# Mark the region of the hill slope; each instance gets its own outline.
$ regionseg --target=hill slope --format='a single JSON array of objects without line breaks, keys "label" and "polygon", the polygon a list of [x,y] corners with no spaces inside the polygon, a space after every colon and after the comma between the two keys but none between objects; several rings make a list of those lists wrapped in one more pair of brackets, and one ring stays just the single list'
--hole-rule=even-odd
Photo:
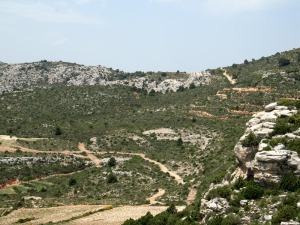
[{"label": "hill slope", "polygon": [[[181,216],[193,215],[193,220],[198,218],[201,197],[212,182],[220,182],[237,167],[233,149],[243,132],[245,124],[253,114],[263,109],[268,103],[285,98],[297,98],[299,91],[299,49],[290,51],[250,62],[221,69],[212,69],[205,72],[192,74],[177,72],[158,73],[148,72],[127,73],[99,66],[91,67],[67,63],[42,61],[33,63],[0,66],[1,95],[0,100],[0,134],[7,134],[0,141],[0,157],[8,160],[0,161],[0,185],[6,186],[0,190],[0,207],[7,208],[11,207],[54,206],[73,204],[144,204],[162,188],[165,192],[155,200],[160,204],[165,205],[173,202],[177,205],[186,205],[191,194],[197,192],[196,200]],[[35,160],[57,153],[57,160],[52,164],[32,164],[30,160]],[[39,201],[23,201],[24,196],[35,196]],[[78,142],[83,142],[88,150],[83,152],[78,147]],[[183,184],[177,185],[174,173],[182,178]],[[116,164],[110,167],[108,162],[112,156],[116,159]],[[236,82],[230,82],[224,74],[225,70]],[[100,166],[90,163],[92,156],[94,161],[100,162]],[[158,164],[168,169],[167,173],[161,170]],[[9,136],[23,137],[18,139]],[[146,160],[140,154],[145,154]]]}]

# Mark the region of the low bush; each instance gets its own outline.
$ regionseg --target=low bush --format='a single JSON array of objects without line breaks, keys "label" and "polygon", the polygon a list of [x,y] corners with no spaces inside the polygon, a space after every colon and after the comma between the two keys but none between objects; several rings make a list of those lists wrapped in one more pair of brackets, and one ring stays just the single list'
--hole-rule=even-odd
[{"label": "low bush", "polygon": [[242,146],[247,147],[253,147],[258,145],[259,143],[258,139],[257,138],[253,132],[250,132],[246,138],[242,141]]},{"label": "low bush", "polygon": [[247,188],[243,189],[242,194],[245,199],[257,199],[262,197],[264,193],[264,190],[257,184],[253,182],[249,182],[246,187]]},{"label": "low bush", "polygon": [[273,216],[272,220],[272,224],[276,225],[282,223],[280,222],[285,222],[289,221],[293,219],[297,216],[297,209],[294,207],[289,205],[285,205],[279,209]]},{"label": "low bush", "polygon": [[34,217],[29,217],[31,218],[23,218],[19,219],[16,223],[25,223],[31,221],[35,219]]},{"label": "low bush", "polygon": [[207,199],[210,200],[214,198],[215,198],[219,197],[224,198],[229,200],[230,198],[230,196],[232,192],[230,188],[228,187],[230,186],[222,186],[224,187],[219,187],[211,190],[207,196]]},{"label": "low bush", "polygon": [[246,182],[247,183],[243,178],[239,177],[235,182],[233,185],[234,190],[235,189],[239,189],[246,186]]},{"label": "low bush", "polygon": [[293,192],[300,188],[300,179],[297,177],[291,172],[290,172],[286,174],[282,177],[282,178],[278,185],[279,189],[281,189],[285,191],[289,191]]},{"label": "low bush", "polygon": [[116,183],[118,180],[115,174],[111,173],[110,173],[107,178],[107,183]]}]

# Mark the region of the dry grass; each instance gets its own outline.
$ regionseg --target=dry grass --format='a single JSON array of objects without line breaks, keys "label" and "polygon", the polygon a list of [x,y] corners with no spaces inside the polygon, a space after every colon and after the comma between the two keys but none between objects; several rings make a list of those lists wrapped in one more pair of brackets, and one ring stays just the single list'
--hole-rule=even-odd
[{"label": "dry grass", "polygon": [[[153,215],[154,215],[158,214],[166,210],[168,208],[165,206],[151,206],[143,205],[141,206],[126,206],[118,207],[108,211],[99,212],[89,216],[75,220],[69,223],[66,224],[71,225],[87,225],[85,224],[94,225],[120,225],[125,221],[128,219],[132,218],[133,219],[137,219],[149,212]],[[181,210],[185,207],[178,207],[178,210]]]},{"label": "dry grass", "polygon": [[64,206],[48,208],[40,208],[28,209],[22,208],[12,212],[6,216],[0,218],[0,225],[7,225],[14,224],[20,219],[31,218],[35,218],[28,222],[22,224],[38,224],[47,223],[51,221],[55,223],[56,222],[67,220],[73,217],[80,216],[86,213],[96,211],[102,209],[108,206],[98,205],[79,205],[75,206]]}]

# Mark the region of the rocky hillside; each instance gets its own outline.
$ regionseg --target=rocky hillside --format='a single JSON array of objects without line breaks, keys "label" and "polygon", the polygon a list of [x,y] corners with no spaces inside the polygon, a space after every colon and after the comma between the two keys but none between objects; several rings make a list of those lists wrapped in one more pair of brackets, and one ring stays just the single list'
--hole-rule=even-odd
[{"label": "rocky hillside", "polygon": [[249,121],[245,132],[236,145],[234,149],[239,167],[231,176],[232,180],[224,181],[220,184],[212,184],[202,200],[201,205],[202,222],[205,224],[270,224],[293,225],[299,224],[300,202],[299,194],[300,186],[300,159],[298,155],[300,152],[300,101],[290,100],[282,100],[265,106],[265,111],[256,113]]},{"label": "rocky hillside", "polygon": [[284,174],[290,171],[299,176],[300,174],[300,159],[298,155],[300,148],[300,115],[296,107],[283,106],[284,102],[279,105],[275,102],[270,104],[265,107],[265,111],[257,113],[252,118],[247,124],[247,128],[244,135],[240,139],[234,150],[238,160],[240,168],[244,176],[248,178],[253,177],[255,181],[260,183],[261,185],[266,186],[279,182]]},{"label": "rocky hillside", "polygon": [[54,84],[77,85],[120,85],[127,86],[149,92],[159,92],[164,93],[168,91],[172,91],[175,92],[181,89],[193,87],[210,83],[212,75],[208,72],[184,73],[158,73],[149,72],[147,73],[140,72],[132,73],[126,73],[101,66],[85,66],[71,63],[57,62],[49,62],[44,60],[39,62],[19,64],[12,64],[12,65],[0,63],[0,93],[19,91],[25,88],[40,87]]}]

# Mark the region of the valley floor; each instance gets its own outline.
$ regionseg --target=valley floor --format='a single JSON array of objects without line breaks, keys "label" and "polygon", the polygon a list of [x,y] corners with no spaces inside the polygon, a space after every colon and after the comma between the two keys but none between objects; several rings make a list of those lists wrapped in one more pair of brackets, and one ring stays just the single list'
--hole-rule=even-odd
[{"label": "valley floor", "polygon": [[[121,225],[126,220],[131,218],[135,219],[139,218],[149,212],[153,215],[155,215],[166,210],[168,206],[163,206],[164,203],[159,202],[157,199],[166,193],[164,189],[158,189],[158,191],[145,200],[149,201],[149,205],[121,206],[113,207],[110,205],[69,205],[47,208],[20,208],[9,213],[8,215],[0,217],[0,224],[10,224],[15,223],[21,220],[28,220],[28,223],[23,224],[42,224],[46,223],[59,224],[97,224],[101,223],[103,225]],[[32,153],[61,154],[88,159],[92,161],[95,167],[102,167],[102,162],[96,155],[108,154],[135,155],[159,167],[162,172],[167,173],[176,180],[177,184],[184,184],[183,178],[181,177],[173,171],[169,170],[166,166],[161,163],[146,157],[145,154],[124,152],[98,152],[96,153],[86,149],[84,143],[79,143],[78,146],[79,151],[42,151],[31,149],[16,145],[18,137],[11,137],[3,135],[0,135],[0,139],[2,143],[0,146],[0,152],[14,152],[18,149],[25,153]],[[186,201],[187,205],[191,204],[196,198],[196,190],[190,189]],[[80,171],[64,174],[56,174],[32,180],[31,182],[42,180],[52,177],[64,176],[76,173]],[[1,189],[9,188],[13,186],[17,186],[22,185],[22,182],[16,182],[3,187]],[[187,206],[177,206],[178,211],[182,210]],[[1,214],[9,209],[0,209]]]}]

